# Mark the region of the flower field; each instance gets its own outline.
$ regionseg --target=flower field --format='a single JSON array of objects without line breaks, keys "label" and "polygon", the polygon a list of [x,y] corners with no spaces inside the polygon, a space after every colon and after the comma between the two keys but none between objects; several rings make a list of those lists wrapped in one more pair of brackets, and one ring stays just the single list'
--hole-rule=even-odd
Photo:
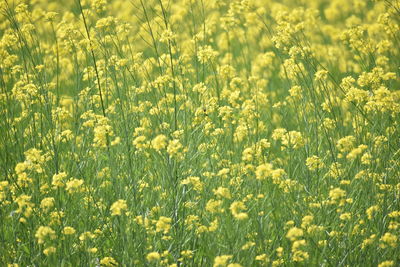
[{"label": "flower field", "polygon": [[202,266],[223,267],[272,266],[400,266],[400,0],[200,0],[0,0],[0,266]]}]

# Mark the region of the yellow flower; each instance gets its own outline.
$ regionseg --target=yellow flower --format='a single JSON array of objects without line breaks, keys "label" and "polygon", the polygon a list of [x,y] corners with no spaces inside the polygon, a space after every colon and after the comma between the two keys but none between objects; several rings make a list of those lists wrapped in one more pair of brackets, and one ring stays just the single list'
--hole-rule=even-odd
[{"label": "yellow flower", "polygon": [[301,249],[300,248],[306,245],[306,241],[303,239],[301,240],[297,240],[293,242],[292,247],[292,251],[296,251]]},{"label": "yellow flower", "polygon": [[164,232],[162,233],[167,234],[169,231],[171,227],[171,223],[172,219],[164,216],[160,216],[160,217],[156,223],[156,232]]},{"label": "yellow flower", "polygon": [[362,154],[365,149],[367,149],[367,146],[365,145],[360,145],[356,148],[352,149],[346,157],[348,159],[353,160],[357,158],[358,156],[358,155]]},{"label": "yellow flower", "polygon": [[241,248],[241,250],[247,250],[256,245],[256,243],[252,241],[248,241],[250,242],[246,242]]},{"label": "yellow flower", "polygon": [[217,189],[213,189],[213,193],[217,196],[229,199],[231,199],[231,194],[228,188],[222,187],[218,187]]},{"label": "yellow flower", "polygon": [[205,210],[211,213],[216,213],[224,211],[219,207],[222,205],[222,201],[221,200],[217,200],[211,199],[207,202],[205,209],[207,209]]},{"label": "yellow flower", "polygon": [[19,195],[15,200],[15,201],[18,205],[18,209],[15,211],[18,213],[24,213],[22,214],[26,217],[29,217],[32,213],[34,205],[34,204],[30,202],[31,198],[31,196],[25,195]]},{"label": "yellow flower", "polygon": [[127,210],[128,208],[126,200],[118,199],[120,200],[118,200],[112,204],[110,208],[111,212],[111,216],[119,216],[121,215],[123,211]]},{"label": "yellow flower", "polygon": [[272,139],[274,140],[278,140],[282,138],[287,132],[287,130],[283,128],[278,128],[274,130],[272,134]]},{"label": "yellow flower", "polygon": [[63,228],[62,233],[65,235],[71,235],[75,234],[76,231],[73,227],[67,226]]},{"label": "yellow flower", "polygon": [[394,211],[388,214],[389,217],[391,218],[395,218],[400,217],[400,211],[396,210],[397,211]]},{"label": "yellow flower", "polygon": [[279,247],[276,249],[277,255],[278,257],[282,257],[283,251],[284,251],[283,247]]},{"label": "yellow flower", "polygon": [[301,250],[298,250],[294,251],[294,252],[292,256],[293,261],[296,262],[301,262],[308,259],[309,257],[309,256],[308,252],[306,252]]},{"label": "yellow flower", "polygon": [[254,260],[264,262],[269,262],[269,258],[268,258],[267,254],[263,253],[265,254],[258,255],[254,258],[256,259]]},{"label": "yellow flower", "polygon": [[385,247],[389,246],[394,248],[398,246],[397,245],[398,237],[395,235],[391,233],[387,232],[380,238],[381,244],[379,246],[382,248],[387,248]]},{"label": "yellow flower", "polygon": [[102,266],[111,267],[118,266],[118,264],[114,258],[110,257],[104,257],[104,258],[100,260],[100,265]]},{"label": "yellow flower", "polygon": [[246,210],[246,207],[244,203],[240,201],[236,201],[232,203],[230,207],[231,212],[234,217],[239,220],[243,220],[248,218],[248,214],[244,212],[241,211]]},{"label": "yellow flower", "polygon": [[44,16],[45,20],[50,22],[55,20],[55,19],[58,14],[57,12],[46,12]]},{"label": "yellow flower", "polygon": [[61,187],[64,186],[64,182],[66,177],[67,177],[67,174],[64,172],[60,172],[62,173],[54,174],[52,180],[52,185],[57,187]]},{"label": "yellow flower", "polygon": [[154,138],[151,142],[152,148],[156,150],[156,151],[160,151],[160,150],[165,148],[167,145],[167,138],[166,136],[161,134]]},{"label": "yellow flower", "polygon": [[314,171],[316,170],[324,167],[324,163],[322,161],[319,157],[314,155],[315,156],[308,157],[306,160],[306,165],[310,171]]},{"label": "yellow flower", "polygon": [[218,220],[219,219],[215,219],[215,220],[211,222],[209,228],[208,226],[208,231],[211,232],[213,232],[217,230],[219,225]]},{"label": "yellow flower", "polygon": [[272,262],[272,267],[275,267],[283,265],[284,261],[284,259],[279,259]]},{"label": "yellow flower", "polygon": [[97,253],[98,249],[94,247],[93,248],[89,248],[88,251],[88,252],[93,254],[96,253]]},{"label": "yellow flower", "polygon": [[47,210],[51,209],[54,205],[54,201],[55,201],[53,197],[47,197],[42,200],[40,205],[41,209],[46,210]]},{"label": "yellow flower", "polygon": [[83,233],[79,236],[79,240],[82,241],[84,241],[89,239],[93,239],[97,236],[89,231],[87,231]]},{"label": "yellow flower", "polygon": [[378,267],[389,267],[394,266],[394,261],[384,261],[379,264],[378,263]]},{"label": "yellow flower", "polygon": [[249,148],[245,148],[242,153],[242,160],[244,161],[251,162],[253,160],[253,156],[254,152],[252,147],[247,147]]},{"label": "yellow flower", "polygon": [[301,226],[302,228],[306,228],[310,225],[314,218],[312,215],[307,215],[302,218],[302,222]]},{"label": "yellow flower", "polygon": [[[26,158],[26,162],[30,163],[28,164],[39,165],[45,162],[46,160],[46,158],[43,154],[42,156],[42,151],[35,148],[31,148],[33,149],[30,149],[25,152],[24,153]],[[37,167],[39,166],[35,166],[33,167]],[[41,171],[37,172],[40,173],[40,172]]]},{"label": "yellow flower", "polygon": [[259,165],[256,169],[256,178],[259,180],[263,180],[271,176],[272,174],[273,169],[273,165],[269,163]]},{"label": "yellow flower", "polygon": [[232,258],[232,255],[220,255],[222,256],[217,256],[215,257],[213,267],[225,267],[230,259]]},{"label": "yellow flower", "polygon": [[336,146],[340,152],[348,152],[352,150],[354,146],[356,139],[354,136],[347,136],[343,138],[339,139]]},{"label": "yellow flower", "polygon": [[51,228],[47,226],[40,226],[36,232],[35,236],[38,240],[38,244],[43,244],[47,238],[52,240],[53,239],[57,238],[56,237],[55,231]]},{"label": "yellow flower", "polygon": [[159,253],[157,252],[151,252],[149,253],[148,253],[146,257],[147,261],[152,262],[160,260],[161,257]]},{"label": "yellow flower", "polygon": [[199,61],[204,64],[214,59],[218,54],[218,52],[217,52],[210,47],[212,46],[207,45],[205,46],[199,47],[199,49],[197,55]]},{"label": "yellow flower", "polygon": [[228,168],[222,168],[222,169],[218,171],[217,176],[220,176],[222,178],[227,178],[228,174],[230,173],[230,169]]},{"label": "yellow flower", "polygon": [[146,136],[141,135],[141,136],[136,137],[133,141],[133,145],[138,149],[141,149],[146,148]]},{"label": "yellow flower", "polygon": [[290,146],[294,148],[295,149],[297,149],[303,146],[304,145],[304,141],[303,137],[301,133],[296,131],[290,131],[282,137],[282,144],[287,147]]},{"label": "yellow flower", "polygon": [[342,220],[350,220],[351,218],[351,213],[344,213],[342,214],[341,214],[339,218]]},{"label": "yellow flower", "polygon": [[290,96],[294,98],[298,98],[301,97],[302,93],[302,88],[299,86],[298,85],[291,87],[289,90]]},{"label": "yellow flower", "polygon": [[199,192],[202,191],[203,187],[203,183],[201,181],[199,177],[194,176],[190,176],[183,180],[182,180],[181,184],[183,185],[187,185],[189,184],[193,185],[193,188],[194,190]]},{"label": "yellow flower", "polygon": [[315,75],[315,81],[322,81],[327,79],[328,75],[328,71],[324,70],[320,70],[316,72]]},{"label": "yellow flower", "polygon": [[185,250],[181,252],[182,257],[187,258],[189,259],[193,257],[193,253],[194,254],[192,250]]},{"label": "yellow flower", "polygon": [[56,248],[52,246],[50,247],[49,247],[43,250],[43,253],[47,256],[56,252]]},{"label": "yellow flower", "polygon": [[93,146],[95,147],[99,147],[103,148],[107,147],[108,137],[110,137],[114,135],[113,129],[112,128],[109,124],[110,122],[108,118],[104,117],[101,116],[98,120],[97,124],[94,129],[94,133]]},{"label": "yellow flower", "polygon": [[375,213],[380,210],[379,206],[377,205],[376,205],[369,207],[366,211],[366,213],[368,217],[369,220],[370,218],[370,221],[373,217],[374,213]]},{"label": "yellow flower", "polygon": [[105,0],[92,0],[91,2],[90,0],[91,8],[97,12],[100,12],[105,10],[106,9],[107,1]]},{"label": "yellow flower", "polygon": [[368,246],[372,244],[376,238],[376,235],[374,234],[372,235],[368,238],[364,239],[362,243],[361,248],[364,249]]},{"label": "yellow flower", "polygon": [[335,201],[345,197],[346,195],[346,191],[343,190],[339,188],[335,188],[331,190],[330,189],[329,196],[330,198]]},{"label": "yellow flower", "polygon": [[361,158],[361,163],[365,165],[367,165],[371,163],[372,159],[372,155],[368,152],[366,152],[366,154],[365,152]]},{"label": "yellow flower", "polygon": [[66,190],[71,194],[77,192],[79,193],[81,185],[85,182],[81,179],[72,179],[66,183]]},{"label": "yellow flower", "polygon": [[176,34],[171,31],[171,29],[167,29],[165,30],[161,33],[160,42],[167,43],[167,44],[172,41],[176,38]]},{"label": "yellow flower", "polygon": [[299,228],[295,227],[292,227],[288,232],[286,236],[289,240],[294,241],[300,237],[304,236],[303,235],[303,230]]},{"label": "yellow flower", "polygon": [[341,164],[336,162],[332,163],[327,174],[327,176],[331,177],[335,179],[336,179],[343,175],[344,171],[341,167]]},{"label": "yellow flower", "polygon": [[173,139],[175,140],[170,140],[167,147],[167,151],[170,156],[170,157],[175,158],[179,159],[177,160],[182,160],[184,155],[183,154],[183,146],[178,139]]}]

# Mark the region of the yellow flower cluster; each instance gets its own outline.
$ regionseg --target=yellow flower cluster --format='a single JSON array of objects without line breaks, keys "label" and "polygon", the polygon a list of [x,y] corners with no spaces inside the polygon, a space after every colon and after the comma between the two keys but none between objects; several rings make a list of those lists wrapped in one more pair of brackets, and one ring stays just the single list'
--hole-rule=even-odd
[{"label": "yellow flower cluster", "polygon": [[1,264],[5,266],[212,266],[216,267],[329,265],[336,266],[399,266],[400,210],[400,68],[400,0],[204,0],[200,1],[184,0],[114,0],[36,1],[0,1],[0,194]]}]

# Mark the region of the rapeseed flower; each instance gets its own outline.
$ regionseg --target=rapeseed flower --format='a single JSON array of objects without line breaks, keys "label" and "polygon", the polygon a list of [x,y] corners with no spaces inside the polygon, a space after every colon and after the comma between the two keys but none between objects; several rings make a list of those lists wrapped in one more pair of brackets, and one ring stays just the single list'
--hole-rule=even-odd
[{"label": "rapeseed flower", "polygon": [[52,240],[56,238],[56,236],[55,231],[51,228],[47,226],[40,226],[37,230],[35,234],[35,236],[37,239],[38,244],[42,244],[45,243],[46,240]]},{"label": "rapeseed flower", "polygon": [[122,215],[122,212],[127,210],[128,208],[126,200],[119,199],[111,205],[110,209],[111,213],[111,216],[118,216]]}]

